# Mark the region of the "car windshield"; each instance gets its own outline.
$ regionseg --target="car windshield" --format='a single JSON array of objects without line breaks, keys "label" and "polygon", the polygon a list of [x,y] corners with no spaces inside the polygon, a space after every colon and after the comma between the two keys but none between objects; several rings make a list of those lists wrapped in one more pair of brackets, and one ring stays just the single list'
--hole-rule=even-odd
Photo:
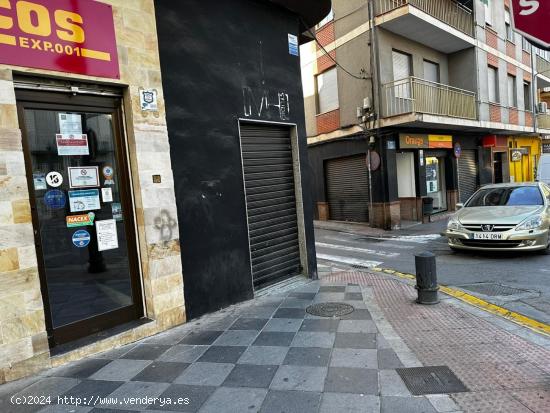
[{"label": "car windshield", "polygon": [[509,187],[482,189],[477,192],[467,204],[466,207],[506,206],[536,206],[543,205],[544,203],[542,195],[538,187],[533,186],[529,187]]}]

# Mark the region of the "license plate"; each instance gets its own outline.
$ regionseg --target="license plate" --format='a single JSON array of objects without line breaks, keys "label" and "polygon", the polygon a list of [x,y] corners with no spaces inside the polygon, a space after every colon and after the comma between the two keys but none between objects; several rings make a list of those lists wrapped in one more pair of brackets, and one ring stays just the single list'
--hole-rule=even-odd
[{"label": "license plate", "polygon": [[503,240],[503,234],[497,233],[474,233],[473,239],[477,240]]}]

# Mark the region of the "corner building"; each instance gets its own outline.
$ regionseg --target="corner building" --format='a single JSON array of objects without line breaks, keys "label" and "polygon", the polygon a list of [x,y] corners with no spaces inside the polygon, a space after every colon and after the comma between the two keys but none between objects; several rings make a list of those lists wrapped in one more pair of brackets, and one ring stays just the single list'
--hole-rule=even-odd
[{"label": "corner building", "polygon": [[[258,287],[296,275],[315,277],[315,256],[308,196],[301,189],[306,180],[300,168],[306,150],[299,62],[294,53],[305,26],[320,20],[313,8],[326,15],[331,2],[307,2],[242,0],[220,8],[219,2],[131,0],[93,1],[46,0],[0,1],[0,120],[0,383],[31,375],[38,371],[123,345],[179,325],[192,318],[253,296]],[[286,233],[277,239],[272,228],[280,217]],[[287,242],[286,257],[278,256],[279,242]],[[271,188],[283,190],[281,201]]]},{"label": "corner building", "polygon": [[[548,86],[548,57],[535,48],[512,29],[510,1],[506,0],[434,0],[429,2],[412,0],[365,0],[335,1],[332,12],[316,29],[318,43],[312,42],[302,47],[302,65],[309,152],[314,178],[314,199],[317,220],[368,222],[371,226],[390,229],[416,222],[439,219],[456,209],[456,204],[465,202],[480,187],[487,184],[533,179],[536,164],[540,158],[540,135],[548,135],[549,116],[546,105],[539,105],[539,90]],[[366,159],[369,148],[378,162],[369,172]]]}]

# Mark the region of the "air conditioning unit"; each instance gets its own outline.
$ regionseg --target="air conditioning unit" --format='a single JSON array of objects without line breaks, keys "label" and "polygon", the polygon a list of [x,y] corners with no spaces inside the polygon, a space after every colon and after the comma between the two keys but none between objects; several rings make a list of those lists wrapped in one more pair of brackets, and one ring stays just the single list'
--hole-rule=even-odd
[{"label": "air conditioning unit", "polygon": [[547,113],[548,111],[548,103],[544,102],[539,102],[537,108],[537,112],[540,113]]}]

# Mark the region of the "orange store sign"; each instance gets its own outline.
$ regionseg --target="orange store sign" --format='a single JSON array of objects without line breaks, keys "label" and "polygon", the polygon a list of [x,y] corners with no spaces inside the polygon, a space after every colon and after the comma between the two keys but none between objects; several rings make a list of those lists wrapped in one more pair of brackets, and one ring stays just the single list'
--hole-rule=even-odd
[{"label": "orange store sign", "polygon": [[450,135],[438,135],[416,134],[400,134],[400,149],[453,149],[453,137]]},{"label": "orange store sign", "polygon": [[91,0],[0,0],[0,64],[4,64],[81,74],[100,77],[120,78],[112,6]]}]

